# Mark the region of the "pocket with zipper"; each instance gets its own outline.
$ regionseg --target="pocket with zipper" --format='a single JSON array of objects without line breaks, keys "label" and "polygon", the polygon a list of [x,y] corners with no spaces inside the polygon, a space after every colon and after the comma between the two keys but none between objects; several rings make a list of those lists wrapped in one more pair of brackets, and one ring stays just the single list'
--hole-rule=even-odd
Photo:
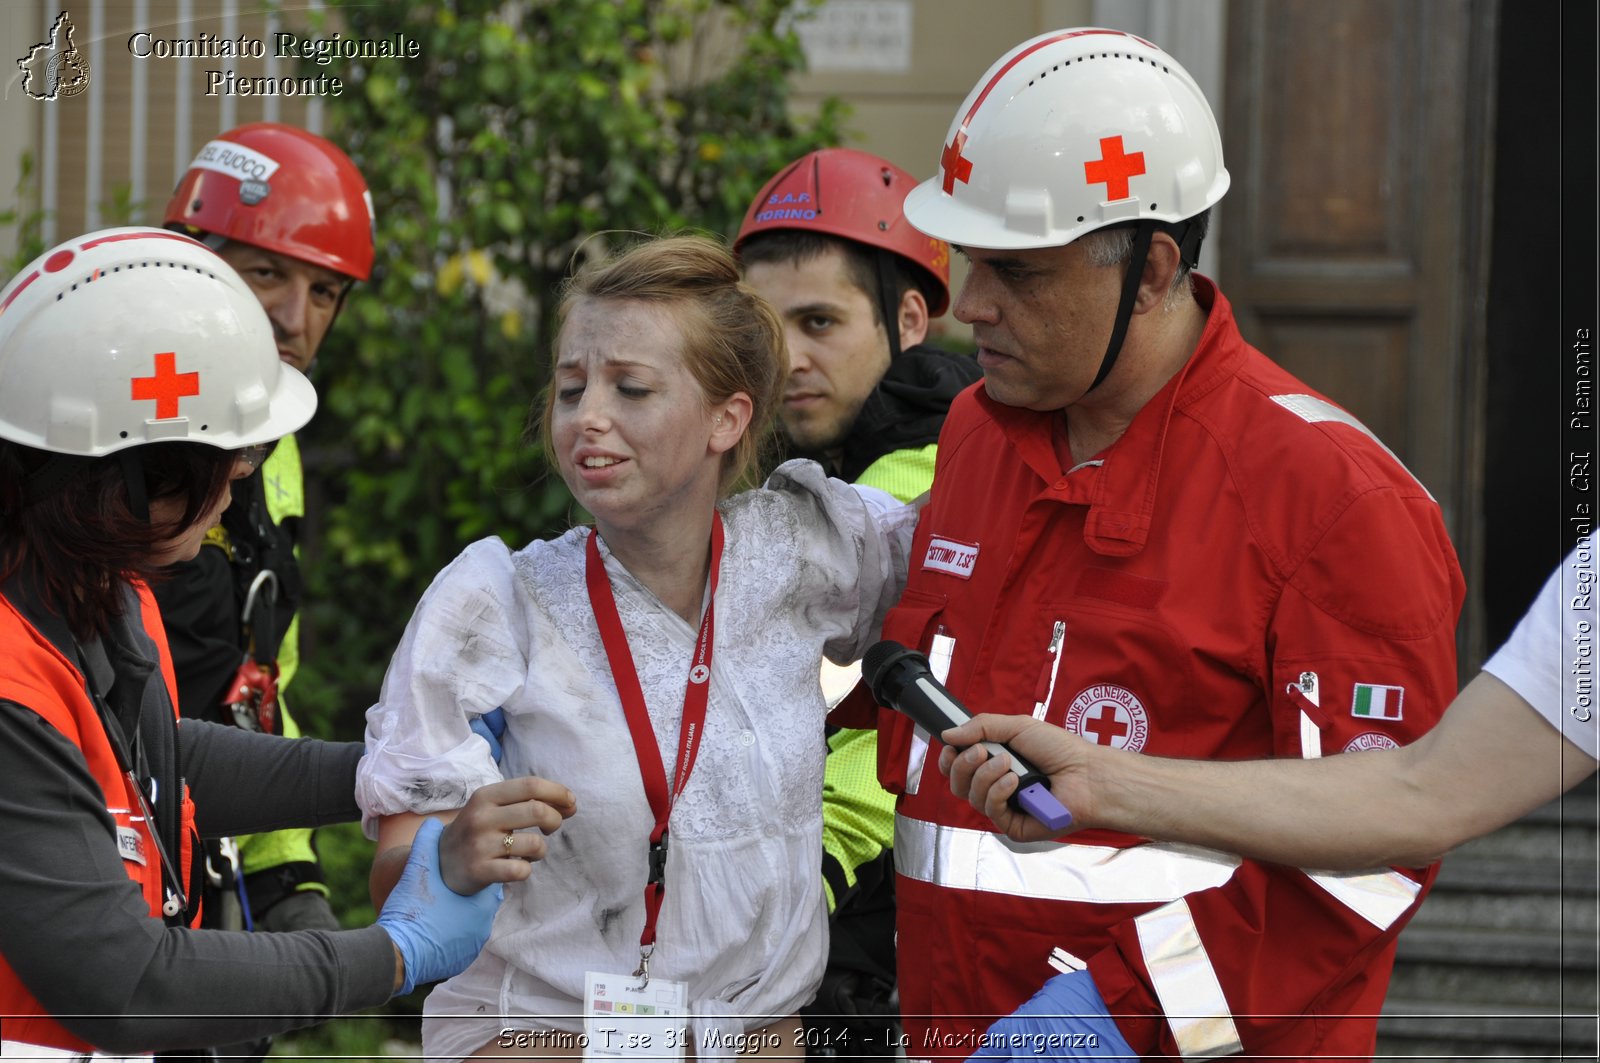
[{"label": "pocket with zipper", "polygon": [[1041,720],[1046,719],[1058,676],[1067,626],[1065,620],[1057,619],[1053,622],[1050,639],[1046,651],[1046,659],[1042,665],[1035,689],[1035,703],[1033,709],[1033,718]]}]

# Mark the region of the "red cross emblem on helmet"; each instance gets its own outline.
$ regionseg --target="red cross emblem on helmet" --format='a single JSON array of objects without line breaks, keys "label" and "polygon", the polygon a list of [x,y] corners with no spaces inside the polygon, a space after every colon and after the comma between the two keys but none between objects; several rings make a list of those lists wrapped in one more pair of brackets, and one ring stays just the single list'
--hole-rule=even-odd
[{"label": "red cross emblem on helmet", "polygon": [[962,149],[968,139],[965,129],[959,131],[941,155],[941,167],[943,171],[943,191],[947,194],[953,193],[956,180],[968,184],[972,172],[973,162],[962,155]]},{"label": "red cross emblem on helmet", "polygon": [[1129,154],[1124,153],[1122,135],[1100,138],[1101,158],[1085,162],[1085,177],[1088,184],[1102,183],[1106,185],[1107,201],[1117,201],[1130,198],[1130,178],[1146,173],[1144,152],[1140,151]]},{"label": "red cross emblem on helmet", "polygon": [[154,355],[155,366],[154,375],[147,377],[136,377],[131,379],[131,399],[136,400],[152,400],[156,401],[155,420],[171,420],[179,417],[179,405],[182,397],[200,395],[199,372],[178,373],[175,366],[176,352],[163,352]]}]

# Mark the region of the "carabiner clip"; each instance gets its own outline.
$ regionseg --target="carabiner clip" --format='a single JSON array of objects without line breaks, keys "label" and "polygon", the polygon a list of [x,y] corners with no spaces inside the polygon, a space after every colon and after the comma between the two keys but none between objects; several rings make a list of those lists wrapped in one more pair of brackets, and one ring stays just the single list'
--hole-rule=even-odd
[{"label": "carabiner clip", "polygon": [[634,988],[641,991],[649,985],[649,964],[654,948],[653,944],[641,949],[639,968],[632,974],[640,979],[639,983]]}]

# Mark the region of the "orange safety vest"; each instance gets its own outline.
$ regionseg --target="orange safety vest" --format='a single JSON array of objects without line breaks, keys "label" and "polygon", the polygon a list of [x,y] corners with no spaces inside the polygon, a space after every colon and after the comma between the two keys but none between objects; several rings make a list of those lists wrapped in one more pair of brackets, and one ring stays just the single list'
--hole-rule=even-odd
[{"label": "orange safety vest", "polygon": [[[58,648],[34,627],[4,595],[0,598],[0,699],[30,708],[78,747],[103,794],[106,809],[116,828],[106,834],[106,844],[117,847],[129,878],[140,885],[152,918],[161,919],[163,882],[159,850],[142,811],[137,781],[119,767],[114,750],[88,693],[84,676]],[[0,1015],[4,1015],[5,1041],[92,1053],[95,1047],[72,1034],[43,1010],[4,957],[0,955]],[[142,624],[159,649],[161,671],[176,720],[176,686],[170,654],[157,606],[147,587],[137,584]],[[184,787],[179,861],[182,881],[191,882],[194,845],[194,804]],[[190,925],[199,925],[197,910]]]}]

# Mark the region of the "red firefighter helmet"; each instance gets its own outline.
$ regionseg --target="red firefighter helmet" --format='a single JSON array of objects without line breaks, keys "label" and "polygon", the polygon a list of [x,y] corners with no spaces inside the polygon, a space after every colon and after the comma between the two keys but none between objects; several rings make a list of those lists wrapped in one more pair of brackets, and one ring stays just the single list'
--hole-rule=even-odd
[{"label": "red firefighter helmet", "polygon": [[909,173],[874,155],[850,148],[829,148],[809,153],[782,170],[765,185],[748,210],[733,246],[736,253],[750,237],[772,230],[807,230],[851,240],[898,255],[931,276],[937,288],[929,297],[931,315],[937,317],[948,309],[950,248],[944,240],[930,237],[912,227],[903,214],[902,205],[907,193],[919,183]]},{"label": "red firefighter helmet", "polygon": [[374,256],[373,214],[370,194],[360,172],[344,152],[322,137],[291,126],[266,122],[243,125],[222,134],[202,148],[180,180],[165,210],[164,224],[193,235],[204,232],[283,254],[359,280],[369,279]]}]

